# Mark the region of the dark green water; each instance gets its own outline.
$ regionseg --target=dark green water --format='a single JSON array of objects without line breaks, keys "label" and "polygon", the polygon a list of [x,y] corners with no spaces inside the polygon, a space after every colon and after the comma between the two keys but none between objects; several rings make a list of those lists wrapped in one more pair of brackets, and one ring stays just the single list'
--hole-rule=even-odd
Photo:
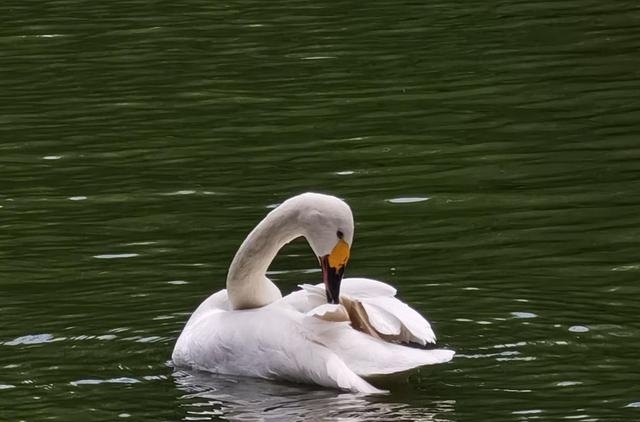
[{"label": "dark green water", "polygon": [[[640,418],[640,320],[640,5],[632,1],[498,2],[323,2],[191,1],[175,4],[138,0],[9,2],[0,4],[0,274],[0,421],[222,420],[335,420],[511,421],[540,420],[620,421]],[[245,235],[274,204],[307,189],[331,193],[348,200],[357,218],[356,237],[348,275],[373,277],[395,284],[402,298],[430,318],[442,344],[459,351],[452,363],[429,368],[384,383],[393,393],[371,399],[311,387],[177,373],[168,365],[174,341],[191,311],[209,294],[223,287],[227,265]],[[272,277],[286,293],[299,283],[317,281],[316,262],[303,241],[287,247],[273,265]]]}]

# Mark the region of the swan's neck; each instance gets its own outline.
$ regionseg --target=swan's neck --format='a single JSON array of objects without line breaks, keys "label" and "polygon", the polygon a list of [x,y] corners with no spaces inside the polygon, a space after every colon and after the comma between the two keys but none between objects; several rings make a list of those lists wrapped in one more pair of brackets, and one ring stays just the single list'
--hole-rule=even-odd
[{"label": "swan's neck", "polygon": [[254,229],[247,237],[238,250],[230,266],[226,283],[229,301],[234,309],[246,309],[264,306],[283,297],[278,289],[265,275],[271,263],[280,249],[291,240],[304,235],[295,209],[279,207],[268,214]]}]

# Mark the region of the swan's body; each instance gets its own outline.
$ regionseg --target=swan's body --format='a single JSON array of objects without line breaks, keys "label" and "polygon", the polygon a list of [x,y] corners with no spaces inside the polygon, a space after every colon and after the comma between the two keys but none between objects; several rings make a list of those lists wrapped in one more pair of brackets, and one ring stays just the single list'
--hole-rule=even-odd
[{"label": "swan's body", "polygon": [[[249,235],[234,258],[227,279],[227,288],[210,296],[193,313],[176,343],[172,357],[176,365],[225,374],[297,381],[364,393],[381,392],[361,377],[399,372],[424,365],[449,361],[455,352],[449,350],[409,347],[404,344],[424,345],[435,342],[435,336],[428,322],[414,310],[394,297],[396,289],[378,281],[360,278],[346,278],[340,282],[353,237],[353,219],[349,207],[337,198],[325,195],[308,193],[291,198],[270,213]],[[303,285],[301,289],[283,297],[278,289],[264,274],[277,252],[283,245],[300,236],[306,237],[323,265],[324,285]]]}]

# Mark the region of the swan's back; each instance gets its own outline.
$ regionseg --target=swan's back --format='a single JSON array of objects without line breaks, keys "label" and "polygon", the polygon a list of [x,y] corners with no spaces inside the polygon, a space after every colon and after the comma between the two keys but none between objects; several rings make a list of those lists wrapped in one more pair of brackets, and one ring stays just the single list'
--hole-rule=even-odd
[{"label": "swan's back", "polygon": [[[454,351],[442,349],[429,350],[406,346],[401,343],[415,343],[422,345],[436,341],[428,322],[418,313],[394,297],[395,289],[379,281],[361,278],[343,279],[342,305],[327,305],[322,285],[303,285],[301,289],[270,305],[261,308],[246,310],[231,310],[224,290],[213,295],[203,302],[194,313],[177,341],[172,357],[175,364],[217,373],[304,382],[363,393],[373,393],[379,391],[360,377],[395,373],[426,365],[447,362],[453,357]],[[325,320],[324,310],[326,306],[342,308],[345,321]]]},{"label": "swan's back", "polygon": [[238,311],[225,311],[214,308],[200,314],[198,319],[189,323],[177,341],[172,357],[174,364],[217,373],[257,377],[269,379],[280,379],[315,384],[357,392],[374,393],[379,391],[349,369],[343,360],[327,347],[315,341],[314,334],[307,325],[311,319],[287,307],[270,305],[262,308]]}]

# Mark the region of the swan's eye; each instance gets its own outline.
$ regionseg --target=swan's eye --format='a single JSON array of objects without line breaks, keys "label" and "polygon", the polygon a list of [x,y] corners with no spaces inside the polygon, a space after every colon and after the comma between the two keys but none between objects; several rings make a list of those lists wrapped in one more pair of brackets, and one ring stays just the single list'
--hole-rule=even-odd
[{"label": "swan's eye", "polygon": [[342,239],[344,235],[342,231],[338,230],[337,233],[337,237],[340,239]]}]

